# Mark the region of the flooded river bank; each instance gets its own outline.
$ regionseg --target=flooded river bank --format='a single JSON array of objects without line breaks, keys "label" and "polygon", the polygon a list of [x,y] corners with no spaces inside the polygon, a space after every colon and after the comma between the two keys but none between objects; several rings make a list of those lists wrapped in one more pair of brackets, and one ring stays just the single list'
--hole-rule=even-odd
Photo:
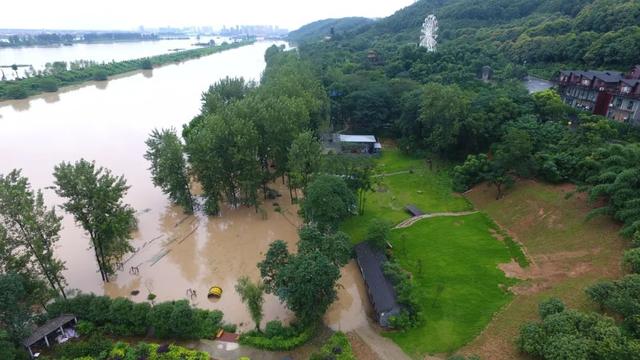
[{"label": "flooded river bank", "polygon": [[[227,321],[243,325],[243,330],[252,327],[248,313],[233,288],[238,278],[244,275],[258,279],[257,262],[261,260],[270,242],[277,239],[285,240],[294,249],[300,223],[296,206],[292,205],[285,188],[279,189],[283,196],[273,201],[266,201],[261,212],[246,208],[236,209],[224,208],[220,217],[209,217],[199,214],[188,216],[168,202],[167,197],[152,185],[148,163],[143,157],[145,150],[144,141],[153,128],[180,127],[199,112],[201,94],[209,85],[226,76],[238,76],[258,80],[264,66],[264,52],[274,42],[260,42],[253,45],[227,51],[177,65],[171,65],[105,82],[91,83],[59,92],[22,100],[0,103],[0,173],[6,173],[15,168],[21,168],[34,187],[44,189],[46,201],[53,206],[62,203],[48,187],[53,184],[53,167],[62,161],[74,161],[84,157],[110,169],[117,175],[123,174],[131,187],[125,200],[137,210],[139,228],[131,245],[138,250],[125,258],[126,263],[111,283],[105,284],[101,282],[87,236],[74,223],[70,216],[66,216],[57,253],[67,266],[65,274],[70,288],[112,296],[125,296],[137,301],[144,301],[148,293],[157,294],[157,301],[187,298],[187,289],[195,289],[198,296],[191,299],[195,306],[223,310]],[[353,262],[342,270],[340,299],[328,312],[326,322],[332,328],[346,330],[359,326],[365,321],[366,295],[357,267]],[[265,321],[276,319],[289,320],[292,314],[274,297],[268,296],[265,302]],[[211,285],[221,286],[225,290],[221,300],[213,303],[206,298],[206,292]],[[129,274],[132,266],[140,268],[139,275]],[[140,290],[139,296],[129,295],[134,290]]]}]

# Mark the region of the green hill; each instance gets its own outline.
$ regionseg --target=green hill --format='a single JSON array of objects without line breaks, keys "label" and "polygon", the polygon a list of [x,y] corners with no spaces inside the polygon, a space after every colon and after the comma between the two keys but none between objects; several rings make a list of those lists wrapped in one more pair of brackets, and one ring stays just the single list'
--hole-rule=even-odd
[{"label": "green hill", "polygon": [[[383,55],[387,65],[398,58],[400,46],[409,44],[416,45],[419,41],[421,24],[427,15],[435,13],[439,22],[439,55],[433,55],[430,63],[445,58],[447,71],[459,71],[461,67],[475,74],[484,64],[500,69],[508,65],[517,66],[525,64],[535,73],[549,77],[554,71],[563,66],[626,69],[638,62],[638,50],[640,46],[640,0],[576,0],[572,1],[552,0],[421,0],[412,5],[400,10],[391,16],[372,23],[334,42],[339,47],[359,51],[374,49]],[[439,69],[428,69],[432,74]]]},{"label": "green hill", "polygon": [[317,41],[331,35],[332,28],[335,34],[339,36],[350,30],[358,28],[364,25],[370,24],[375,21],[372,19],[361,17],[346,17],[348,18],[332,19],[326,19],[317,21],[306,25],[297,30],[290,32],[288,36],[288,39],[294,42],[298,42]]}]

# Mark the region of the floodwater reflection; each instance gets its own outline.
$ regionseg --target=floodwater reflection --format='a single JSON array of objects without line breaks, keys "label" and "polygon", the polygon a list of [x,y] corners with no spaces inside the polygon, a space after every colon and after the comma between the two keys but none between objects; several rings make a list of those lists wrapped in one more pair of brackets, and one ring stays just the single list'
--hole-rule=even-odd
[{"label": "floodwater reflection", "polygon": [[20,100],[15,100],[10,102],[12,107],[14,110],[19,112],[26,111],[30,109],[30,99],[22,99]]},{"label": "floodwater reflection", "polygon": [[60,100],[60,97],[57,91],[53,93],[46,93],[42,95],[42,97],[46,103],[54,103]]},{"label": "floodwater reflection", "polygon": [[107,80],[103,81],[97,81],[95,82],[95,86],[97,89],[104,90],[107,88],[109,81]]}]

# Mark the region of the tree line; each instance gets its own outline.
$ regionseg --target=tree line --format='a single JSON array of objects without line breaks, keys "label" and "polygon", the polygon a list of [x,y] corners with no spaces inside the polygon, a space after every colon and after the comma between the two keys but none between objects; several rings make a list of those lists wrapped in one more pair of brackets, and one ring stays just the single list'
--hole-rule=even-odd
[{"label": "tree line", "polygon": [[90,61],[78,61],[67,64],[66,62],[53,62],[43,71],[34,71],[27,72],[25,77],[17,77],[17,65],[13,69],[16,73],[16,79],[0,81],[0,101],[14,99],[22,99],[45,92],[56,92],[60,87],[72,85],[94,80],[99,81],[107,80],[109,76],[117,75],[138,70],[148,70],[154,67],[201,57],[222,51],[235,48],[253,43],[252,39],[231,44],[225,43],[218,46],[186,50],[144,58],[98,64]]}]

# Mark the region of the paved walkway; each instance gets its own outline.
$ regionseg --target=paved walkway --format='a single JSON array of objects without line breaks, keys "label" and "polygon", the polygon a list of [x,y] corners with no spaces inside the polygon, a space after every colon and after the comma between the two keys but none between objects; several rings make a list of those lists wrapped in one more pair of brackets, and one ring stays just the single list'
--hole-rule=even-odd
[{"label": "paved walkway", "polygon": [[479,211],[468,211],[466,212],[451,212],[435,213],[431,213],[413,217],[402,222],[394,227],[397,229],[406,228],[423,219],[438,217],[456,217],[465,216],[477,213]]},{"label": "paved walkway", "polygon": [[381,360],[411,360],[411,358],[404,353],[394,342],[387,338],[383,337],[379,334],[369,325],[360,327],[353,331],[378,357]]}]

